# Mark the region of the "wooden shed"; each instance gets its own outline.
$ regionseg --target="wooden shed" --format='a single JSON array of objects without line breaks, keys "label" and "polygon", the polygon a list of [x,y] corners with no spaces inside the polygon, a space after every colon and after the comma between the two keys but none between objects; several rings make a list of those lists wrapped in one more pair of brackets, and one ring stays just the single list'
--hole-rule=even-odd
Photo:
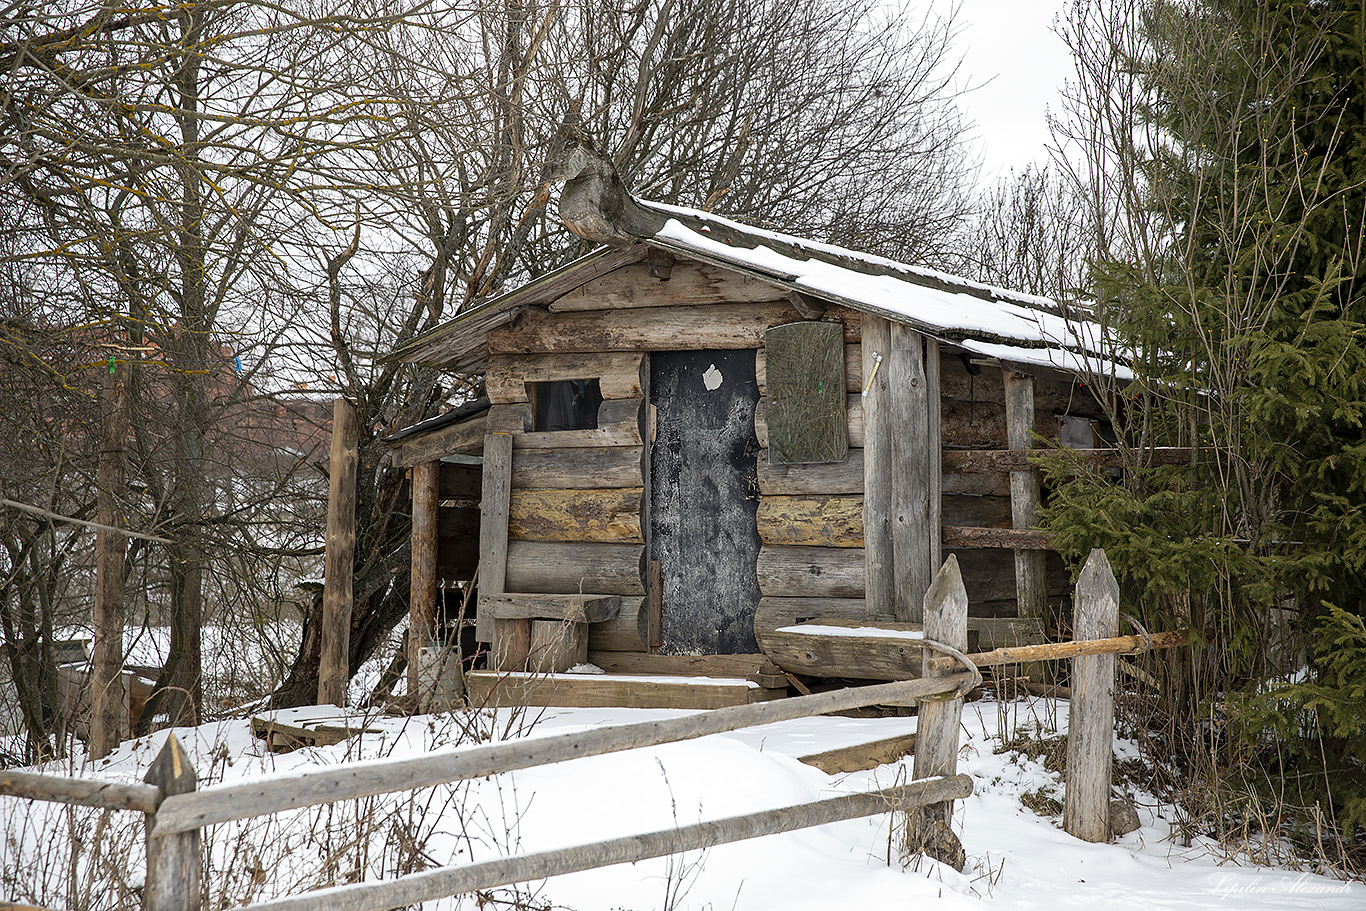
[{"label": "wooden shed", "polygon": [[[629,655],[716,656],[782,652],[779,630],[812,618],[848,625],[916,623],[933,573],[947,553],[957,553],[983,648],[1036,638],[1047,607],[1067,599],[1065,570],[1033,526],[1040,496],[1038,476],[1025,455],[1036,435],[1088,449],[1104,434],[1103,413],[1078,376],[1103,367],[1095,327],[1048,300],[746,226],[707,213],[633,200],[607,165],[584,152],[570,173],[559,208],[572,230],[604,247],[429,331],[392,357],[484,377],[487,398],[393,435],[391,458],[414,469],[413,641],[427,639],[439,592],[478,575],[475,639],[490,646],[490,669],[560,671],[591,656],[610,670],[727,666],[695,657],[652,665]],[[831,676],[851,676],[852,637],[809,659],[830,662]]]}]

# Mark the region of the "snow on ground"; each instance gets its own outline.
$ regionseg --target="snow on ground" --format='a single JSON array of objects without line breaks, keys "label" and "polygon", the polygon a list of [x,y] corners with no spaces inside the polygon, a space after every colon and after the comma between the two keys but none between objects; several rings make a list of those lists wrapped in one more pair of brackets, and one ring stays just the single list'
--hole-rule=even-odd
[{"label": "snow on ground", "polygon": [[[605,911],[667,908],[748,911],[913,907],[931,901],[936,908],[1026,909],[1075,907],[1117,909],[1358,909],[1366,906],[1366,885],[1228,862],[1216,844],[1177,845],[1167,811],[1145,795],[1137,795],[1142,828],[1111,845],[1087,845],[1064,834],[1056,818],[1041,817],[1020,804],[1021,795],[1043,789],[1061,799],[1061,782],[1038,762],[993,749],[1019,726],[1066,724],[1066,706],[1036,700],[1012,703],[977,702],[965,706],[960,770],[973,776],[975,794],[957,804],[955,820],[970,861],[965,875],[924,860],[904,871],[896,862],[887,816],[773,836],[686,855],[574,874],[520,887],[539,906]],[[392,846],[415,843],[433,862],[448,863],[571,845],[892,785],[909,777],[909,760],[860,773],[829,776],[796,760],[798,756],[912,731],[915,718],[858,719],[831,717],[792,721],[689,741],[531,769],[426,793],[414,802],[405,797],[296,811],[263,822],[218,826],[207,834],[217,882],[226,883],[230,903],[310,888],[358,863],[367,865],[371,875],[393,876]],[[367,727],[380,730],[336,746],[270,755],[252,737],[245,719],[177,730],[206,784],[281,775],[356,759],[400,758],[452,747],[461,727],[475,726],[480,737],[541,736],[683,714],[668,710],[550,709],[518,714],[367,719]],[[0,823],[19,839],[0,844],[0,868],[22,870],[62,826],[45,826],[30,804],[0,798]],[[77,772],[125,781],[140,780],[166,736],[165,732],[125,744],[107,760]],[[473,907],[452,898],[426,907]],[[15,893],[15,900],[49,897]],[[1134,751],[1121,741],[1121,758]]]}]

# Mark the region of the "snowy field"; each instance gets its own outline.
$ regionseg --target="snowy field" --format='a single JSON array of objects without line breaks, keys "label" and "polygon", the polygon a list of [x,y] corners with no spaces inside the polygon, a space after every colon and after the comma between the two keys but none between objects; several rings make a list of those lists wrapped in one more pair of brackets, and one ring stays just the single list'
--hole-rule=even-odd
[{"label": "snowy field", "polygon": [[[1022,794],[1062,797],[1059,776],[1015,752],[997,754],[1002,734],[1033,726],[1065,729],[1067,705],[1037,700],[1004,704],[983,701],[966,705],[960,769],[974,778],[974,795],[956,805],[955,822],[970,860],[965,874],[922,860],[902,870],[886,816],[762,838],[684,856],[596,870],[500,891],[497,898],[535,909],[710,909],[714,911],[816,911],[920,907],[953,908],[1260,909],[1366,909],[1366,885],[1228,860],[1220,846],[1199,841],[1183,847],[1173,833],[1172,814],[1144,794],[1134,794],[1143,826],[1112,845],[1085,845],[1062,832],[1057,818],[1041,816],[1021,805]],[[223,907],[365,875],[371,879],[422,865],[454,863],[577,844],[892,785],[909,777],[909,760],[854,774],[827,775],[793,757],[914,730],[914,718],[856,719],[832,717],[785,722],[676,744],[563,763],[429,791],[291,812],[253,822],[216,826],[206,834],[213,867],[211,907]],[[201,785],[272,776],[353,760],[418,755],[473,738],[530,737],[682,714],[671,710],[551,709],[536,717],[510,714],[372,719],[375,732],[339,745],[280,754],[266,753],[243,719],[177,731],[199,770]],[[97,813],[79,817],[63,809],[0,798],[0,817],[7,832],[0,853],[5,898],[57,907],[113,908],[141,878],[141,821],[128,813],[96,833]],[[129,742],[96,768],[48,767],[52,771],[139,781],[167,734]],[[82,835],[83,853],[72,877],[69,833]],[[427,908],[475,907],[474,899],[448,899]],[[1120,758],[1135,752],[1121,741]]]}]

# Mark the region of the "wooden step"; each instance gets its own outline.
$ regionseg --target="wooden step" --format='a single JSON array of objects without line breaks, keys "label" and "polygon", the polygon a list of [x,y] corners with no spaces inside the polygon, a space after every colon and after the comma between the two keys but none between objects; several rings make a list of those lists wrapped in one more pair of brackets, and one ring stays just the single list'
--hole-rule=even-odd
[{"label": "wooden step", "polygon": [[710,709],[786,697],[786,689],[770,689],[741,678],[699,677],[671,677],[644,675],[595,674],[530,674],[518,672],[474,671],[466,674],[467,693],[473,708],[522,706]]}]

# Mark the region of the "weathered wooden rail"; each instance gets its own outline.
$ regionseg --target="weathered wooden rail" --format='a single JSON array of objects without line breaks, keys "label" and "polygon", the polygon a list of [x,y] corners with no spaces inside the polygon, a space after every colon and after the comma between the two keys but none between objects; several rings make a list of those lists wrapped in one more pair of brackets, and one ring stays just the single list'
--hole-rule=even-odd
[{"label": "weathered wooden rail", "polygon": [[172,735],[140,786],[17,772],[0,774],[0,795],[146,813],[148,866],[143,907],[152,911],[188,911],[201,905],[202,827],[338,801],[435,786],[580,758],[698,738],[737,729],[875,705],[922,701],[911,784],[557,850],[425,871],[385,881],[340,886],[254,904],[249,908],[300,911],[355,911],[392,908],[478,890],[660,856],[897,810],[909,812],[910,847],[940,856],[954,801],[971,795],[971,778],[955,773],[963,696],[982,680],[976,666],[1069,656],[1074,662],[1065,826],[1086,840],[1107,841],[1115,654],[1184,643],[1184,634],[1117,638],[1118,590],[1103,552],[1096,550],[1082,573],[1075,601],[1077,634],[1096,641],[1000,649],[967,657],[967,598],[954,556],[946,560],[925,597],[926,677],[713,710],[683,717],[468,748],[411,759],[361,762],[303,772],[286,777],[197,788],[196,773],[180,742]]}]

